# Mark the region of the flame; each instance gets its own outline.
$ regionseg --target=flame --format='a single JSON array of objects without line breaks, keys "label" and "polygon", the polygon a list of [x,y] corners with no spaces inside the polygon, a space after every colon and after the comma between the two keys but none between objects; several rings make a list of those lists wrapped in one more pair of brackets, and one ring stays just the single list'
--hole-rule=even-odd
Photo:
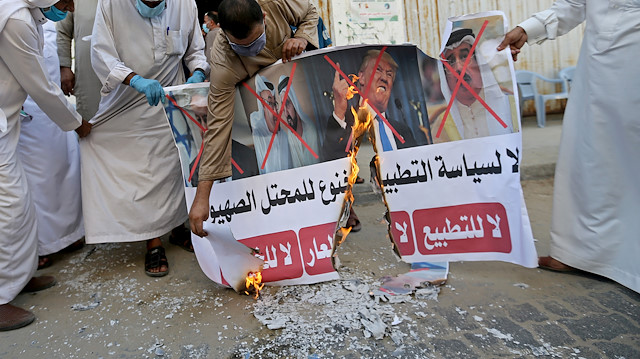
[{"label": "flame", "polygon": [[[366,99],[357,112],[352,106],[351,110],[354,117],[353,133],[354,143],[354,148],[349,154],[351,168],[351,172],[348,178],[348,182],[349,186],[345,194],[345,200],[349,203],[353,203],[354,199],[352,189],[358,176],[359,170],[356,159],[356,155],[358,151],[360,143],[358,140],[369,127],[373,117],[367,108]],[[341,244],[346,238],[351,231],[351,227],[344,228],[344,227],[339,230],[340,239],[338,244]]]},{"label": "flame", "polygon": [[262,283],[262,277],[261,272],[250,272],[246,278],[246,286],[247,290],[244,292],[248,295],[250,295],[250,292],[255,292],[254,299],[258,299],[260,292],[264,286],[264,283]]},{"label": "flame", "polygon": [[[353,97],[357,92],[357,90],[355,86],[349,86],[346,96],[346,99],[349,100],[353,98]],[[350,77],[351,81],[354,85],[359,78],[357,75],[353,74],[349,74],[348,76]]]}]

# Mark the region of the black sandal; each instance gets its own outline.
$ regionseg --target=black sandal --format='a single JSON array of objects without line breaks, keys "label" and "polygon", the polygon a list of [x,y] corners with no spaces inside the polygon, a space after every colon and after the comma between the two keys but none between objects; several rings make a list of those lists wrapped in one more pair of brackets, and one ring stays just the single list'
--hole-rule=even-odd
[{"label": "black sandal", "polygon": [[174,228],[171,233],[169,237],[169,242],[180,247],[189,252],[194,252],[194,251],[191,239],[191,231],[183,226],[179,226],[181,227]]},{"label": "black sandal", "polygon": [[39,256],[38,259],[38,265],[37,269],[39,270],[50,267],[53,263],[53,260],[48,256]]},{"label": "black sandal", "polygon": [[[162,246],[158,246],[148,250],[145,256],[145,272],[147,276],[154,277],[161,277],[167,275],[169,271],[169,266],[168,261],[165,254],[165,250]],[[149,270],[162,267],[164,265],[168,270],[160,272],[152,272]]]}]

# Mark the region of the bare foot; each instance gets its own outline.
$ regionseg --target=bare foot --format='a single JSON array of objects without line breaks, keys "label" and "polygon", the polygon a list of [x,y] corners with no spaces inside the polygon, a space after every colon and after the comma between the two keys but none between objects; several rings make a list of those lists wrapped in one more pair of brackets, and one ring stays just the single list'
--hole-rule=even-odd
[{"label": "bare foot", "polygon": [[553,271],[562,272],[569,272],[576,271],[576,269],[561,262],[549,256],[539,257],[538,262],[539,267],[545,269]]}]

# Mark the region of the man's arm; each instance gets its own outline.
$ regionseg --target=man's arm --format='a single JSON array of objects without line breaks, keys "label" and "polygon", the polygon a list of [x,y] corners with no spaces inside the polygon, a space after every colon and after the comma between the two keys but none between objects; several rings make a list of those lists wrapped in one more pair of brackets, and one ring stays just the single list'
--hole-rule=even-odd
[{"label": "man's arm", "polygon": [[202,224],[209,216],[208,203],[213,181],[231,176],[231,136],[234,111],[236,84],[248,75],[242,64],[234,62],[225,57],[224,51],[216,52],[212,60],[212,69],[217,75],[211,79],[208,97],[207,129],[203,135],[203,152],[201,158],[198,176],[199,180],[196,196],[189,213],[190,226],[194,234],[203,236]]},{"label": "man's arm", "polygon": [[565,34],[585,20],[586,14],[586,0],[559,0],[554,3],[550,9],[535,14],[530,18],[522,22],[515,28],[507,33],[505,38],[497,48],[499,52],[507,47],[505,46],[511,46],[512,58],[516,61],[521,48],[525,42],[530,44],[537,43],[541,43],[548,39],[554,40],[557,37]]},{"label": "man's arm", "polygon": [[111,29],[111,20],[105,16],[112,14],[111,9],[105,9],[109,2],[98,1],[91,43],[91,61],[93,69],[98,78],[103,85],[101,89],[101,95],[107,95],[127,80],[127,84],[130,79],[129,74],[132,77],[133,70],[120,60],[114,41]]},{"label": "man's arm", "polygon": [[[347,96],[349,85],[345,79],[341,78],[340,72],[337,69],[334,74],[334,79],[332,87],[333,94],[334,108],[333,115],[340,119],[344,121],[348,105],[347,102]],[[337,64],[336,64],[339,70],[340,65],[338,62]]]},{"label": "man's arm", "polygon": [[75,76],[71,68],[72,64],[72,42],[74,30],[74,13],[68,13],[65,19],[56,23],[57,37],[56,36],[57,51],[60,64],[61,89],[65,95],[72,95],[75,84]]},{"label": "man's arm", "polygon": [[32,26],[21,20],[9,19],[4,28],[0,33],[0,47],[2,51],[0,56],[25,91],[33,98],[36,103],[47,115],[53,121],[64,131],[74,130],[82,125],[83,121],[81,117],[67,100],[58,85],[51,81],[47,69],[42,66],[45,62],[39,47],[39,37]]},{"label": "man's arm", "polygon": [[203,230],[203,222],[209,218],[209,199],[213,181],[209,180],[200,180],[197,187],[196,194],[189,213],[189,219],[191,231],[195,234],[201,237],[208,236],[207,232]]},{"label": "man's arm", "polygon": [[184,57],[184,61],[190,72],[193,73],[197,70],[201,70],[207,79],[210,70],[207,58],[204,53],[205,43],[197,17],[197,9],[194,2],[192,2],[193,6],[192,10],[193,14],[193,23],[183,25],[190,29],[190,37],[188,41],[188,45]]},{"label": "man's arm", "polygon": [[293,38],[286,40],[282,49],[282,58],[283,62],[290,61],[291,58],[301,53],[306,49],[318,49],[318,33],[317,35],[318,15],[315,6],[308,0],[287,0],[282,2],[288,7],[287,20],[289,23],[297,28]]}]

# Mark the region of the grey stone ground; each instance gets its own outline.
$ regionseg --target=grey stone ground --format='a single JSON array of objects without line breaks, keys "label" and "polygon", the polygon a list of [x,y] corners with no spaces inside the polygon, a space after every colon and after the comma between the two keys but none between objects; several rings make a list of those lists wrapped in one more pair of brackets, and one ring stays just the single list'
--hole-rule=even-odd
[{"label": "grey stone ground", "polygon": [[[56,275],[59,285],[40,293],[20,296],[13,303],[34,311],[38,317],[35,323],[20,330],[0,333],[0,358],[333,358],[512,358],[516,357],[569,358],[640,358],[640,295],[610,280],[589,274],[563,274],[498,262],[468,262],[451,264],[448,283],[441,287],[437,299],[411,298],[399,303],[375,303],[368,298],[367,290],[376,287],[381,276],[408,272],[408,265],[397,260],[390,247],[382,217],[385,208],[364,184],[356,187],[356,208],[364,224],[363,231],[350,235],[339,250],[342,265],[340,281],[308,286],[267,288],[259,301],[215,285],[202,274],[194,256],[170,244],[166,245],[172,272],[166,277],[154,280],[143,274],[143,243],[87,246],[79,252],[54,256],[55,265],[41,272]],[[559,116],[551,116],[545,129],[538,129],[531,117],[524,120],[522,184],[539,255],[548,255],[553,172],[560,132]],[[360,326],[376,310],[387,327],[383,339],[370,338]],[[256,319],[256,313],[268,315],[289,312],[289,325],[271,331]],[[367,164],[367,149],[358,157]]]}]

